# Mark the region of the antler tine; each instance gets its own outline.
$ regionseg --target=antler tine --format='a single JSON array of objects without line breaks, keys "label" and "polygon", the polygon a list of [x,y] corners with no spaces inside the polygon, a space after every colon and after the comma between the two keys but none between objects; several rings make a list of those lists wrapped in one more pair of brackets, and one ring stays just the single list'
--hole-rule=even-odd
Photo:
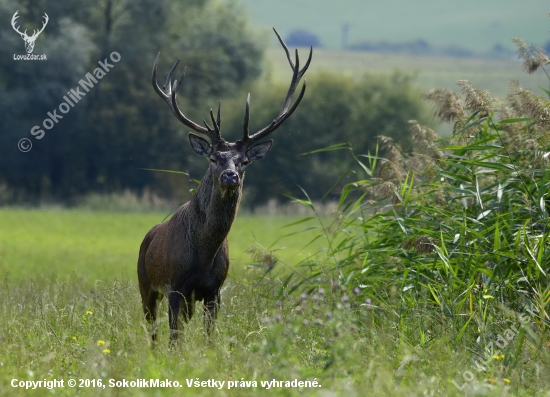
[{"label": "antler tine", "polygon": [[293,78],[291,82],[291,86],[290,87],[284,102],[283,107],[279,115],[280,116],[284,114],[287,110],[299,81],[305,73],[309,67],[312,57],[312,47],[310,47],[310,52],[308,58],[304,67],[299,71],[299,57],[297,48],[296,50],[296,65],[293,71],[294,71]]},{"label": "antler tine", "polygon": [[307,62],[306,63],[300,72],[302,75],[305,74],[305,73],[309,67],[312,59],[312,52],[313,48],[314,47],[310,46],[310,51]]},{"label": "antler tine", "polygon": [[301,91],[297,99],[293,105],[283,116],[283,117],[275,119],[273,123],[274,129],[276,128],[285,120],[294,112],[301,101],[305,93],[306,87],[306,79],[304,79],[304,83],[303,83]]},{"label": "antler tine", "polygon": [[[165,83],[164,87],[165,91],[166,89],[168,90],[166,93],[171,96],[171,79],[174,72],[178,65],[179,65],[180,59],[178,59],[174,64],[170,70]],[[182,75],[182,77],[180,77],[180,82],[184,76],[185,78],[186,68],[185,66]]]},{"label": "antler tine", "polygon": [[217,118],[217,124],[221,134],[221,100],[220,100],[218,105]]},{"label": "antler tine", "polygon": [[210,138],[213,139],[211,135],[215,136],[214,137],[215,141],[217,141],[221,140],[220,128],[215,119],[214,116],[212,109],[210,109],[210,114],[214,127],[214,129],[212,129],[206,120],[203,119],[203,123],[208,131]]},{"label": "antler tine", "polygon": [[[277,36],[279,41],[283,47],[287,56],[287,58],[292,69],[294,70],[295,66],[293,61],[290,55],[289,49],[288,48],[275,28],[273,28],[274,31]],[[307,63],[306,64],[302,70],[300,70],[300,74],[303,75],[308,68],[311,61],[312,55],[312,47],[310,47],[310,52]],[[297,51],[296,49],[296,53],[297,55]]]},{"label": "antler tine", "polygon": [[[181,74],[179,79],[175,80],[174,80],[172,89],[174,93],[178,93],[176,92],[180,89],[179,88],[183,83],[184,78],[186,73],[186,67],[184,67],[184,69]],[[175,101],[175,94],[174,96],[174,103]],[[168,76],[171,78],[171,75]]]},{"label": "antler tine", "polygon": [[286,55],[292,69],[294,69],[294,64],[292,59],[288,48],[281,37],[278,32],[274,27],[273,29],[278,39],[285,51]]},{"label": "antler tine", "polygon": [[251,144],[265,137],[278,128],[296,109],[305,94],[306,86],[306,82],[305,79],[300,93],[294,104],[290,107],[292,100],[292,98],[301,79],[309,67],[312,57],[312,47],[310,47],[310,53],[305,65],[301,70],[299,69],[300,63],[297,48],[295,53],[296,63],[293,61],[288,48],[275,28],[273,29],[279,40],[286,54],[293,73],[290,85],[282,107],[277,117],[273,120],[271,124],[250,136],[248,134],[249,105],[247,100],[247,115],[245,115],[245,129],[243,137],[243,141]]},{"label": "antler tine", "polygon": [[276,117],[269,126],[265,127],[253,135],[249,137],[251,143],[258,141],[265,137],[275,130],[294,112],[301,101],[305,93],[306,87],[306,80],[304,80],[301,91],[297,99],[291,108],[287,111],[281,116]]},{"label": "antler tine", "polygon": [[295,52],[296,56],[296,64],[293,70],[293,75],[289,89],[284,101],[283,106],[279,114],[280,117],[286,112],[293,96],[297,85],[302,76],[299,73],[299,60],[298,51],[296,48]]},{"label": "antler tine", "polygon": [[243,132],[243,136],[242,140],[245,144],[248,141],[249,137],[249,131],[250,111],[249,107],[250,99],[250,93],[248,93],[246,104],[245,115],[244,119]]},{"label": "antler tine", "polygon": [[[156,57],[154,64],[152,76],[152,83],[153,87],[157,93],[168,105],[175,116],[179,118],[175,110],[171,100],[171,95],[172,91],[171,80],[172,75],[178,65],[180,60],[178,59],[172,67],[169,73],[164,86],[163,85],[164,91],[160,88],[157,82],[157,71],[158,63],[160,56],[160,51]],[[184,72],[185,74],[185,67]]]},{"label": "antler tine", "polygon": [[[166,100],[167,96],[167,94],[162,91],[158,85],[157,80],[157,69],[158,63],[160,56],[160,52],[159,52],[156,57],[153,67],[152,78],[152,84],[154,89],[157,93],[162,98]],[[176,65],[174,65],[174,66],[170,72],[169,77],[172,72]],[[169,81],[170,80],[168,80],[164,87],[165,89],[167,84],[168,85]],[[171,109],[173,108],[170,105]],[[171,105],[170,103],[167,104]]]},{"label": "antler tine", "polygon": [[218,143],[221,139],[219,131],[219,123],[217,124],[218,128],[215,132],[206,124],[207,128],[201,126],[190,120],[182,113],[177,104],[176,98],[178,89],[182,84],[186,72],[186,68],[184,68],[179,80],[175,80],[172,84],[171,79],[174,72],[179,63],[179,58],[175,63],[170,70],[164,86],[164,92],[159,86],[157,80],[157,68],[160,57],[160,53],[159,51],[154,63],[152,77],[152,84],[154,89],[157,93],[168,105],[172,112],[181,123],[197,132],[207,135],[213,144]]},{"label": "antler tine", "polygon": [[203,123],[208,131],[210,133],[214,132],[205,119],[203,119]]},{"label": "antler tine", "polygon": [[295,52],[296,61],[295,66],[295,71],[298,71],[299,74],[299,57],[298,50],[296,47]]},{"label": "antler tine", "polygon": [[[210,109],[210,113],[211,119],[213,123],[215,132],[219,135],[220,135],[221,131],[220,132],[220,127],[214,116],[214,114],[212,109]],[[219,108],[218,109],[219,111]],[[219,116],[219,113],[218,114]]]},{"label": "antler tine", "polygon": [[187,118],[181,111],[178,106],[176,98],[178,90],[182,83],[183,73],[179,81],[175,80],[173,83],[171,95],[171,102],[174,108],[175,114],[179,121],[183,124],[197,132],[207,135],[209,137],[213,144],[217,143],[219,140],[210,127],[204,128]]}]

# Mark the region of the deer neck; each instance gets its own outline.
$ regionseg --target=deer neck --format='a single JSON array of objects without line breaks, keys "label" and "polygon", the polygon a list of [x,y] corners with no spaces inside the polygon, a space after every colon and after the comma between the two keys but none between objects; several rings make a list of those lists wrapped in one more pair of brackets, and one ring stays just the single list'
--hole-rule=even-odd
[{"label": "deer neck", "polygon": [[190,201],[189,210],[193,212],[191,217],[196,223],[194,226],[196,239],[207,247],[214,250],[212,258],[228,235],[232,224],[237,214],[238,208],[242,193],[242,185],[232,192],[228,191],[222,192],[214,183],[214,176],[209,168],[202,180],[195,194]]}]

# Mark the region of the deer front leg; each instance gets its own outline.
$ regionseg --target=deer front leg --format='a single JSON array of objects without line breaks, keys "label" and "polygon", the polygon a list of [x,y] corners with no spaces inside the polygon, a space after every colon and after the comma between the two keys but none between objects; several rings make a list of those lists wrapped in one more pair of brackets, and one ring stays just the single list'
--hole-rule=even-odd
[{"label": "deer front leg", "polygon": [[180,310],[183,297],[180,293],[176,292],[171,292],[168,299],[169,307],[169,316],[170,338],[170,343],[173,348],[176,344],[178,336],[178,318]]},{"label": "deer front leg", "polygon": [[163,297],[163,295],[156,291],[150,290],[149,293],[144,293],[145,297],[143,299],[143,310],[145,318],[149,325],[150,326],[152,342],[155,342],[157,335],[157,326],[156,321],[158,304]]},{"label": "deer front leg", "polygon": [[180,312],[186,324],[192,317],[194,310],[194,298],[184,296],[181,292],[174,291],[169,294],[169,314],[170,336],[170,343],[172,347],[175,347],[180,332],[179,328],[183,331],[183,323],[181,317],[179,317]]},{"label": "deer front leg", "polygon": [[204,323],[208,338],[210,338],[213,330],[214,330],[220,303],[221,300],[219,290],[213,297],[205,298],[204,303],[205,307],[204,308]]}]

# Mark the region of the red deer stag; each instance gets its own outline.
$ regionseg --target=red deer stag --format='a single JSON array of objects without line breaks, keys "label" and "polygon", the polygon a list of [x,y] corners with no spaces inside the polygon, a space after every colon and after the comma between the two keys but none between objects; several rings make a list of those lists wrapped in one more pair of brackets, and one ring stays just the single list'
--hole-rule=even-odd
[{"label": "red deer stag", "polygon": [[158,304],[164,295],[168,298],[170,335],[171,342],[175,344],[178,334],[179,314],[186,323],[193,315],[195,302],[203,299],[206,331],[211,334],[220,302],[220,290],[227,276],[229,265],[229,254],[227,237],[238,210],[246,167],[253,161],[263,159],[270,151],[273,141],[269,140],[257,143],[274,131],[294,112],[303,97],[306,87],[305,79],[300,93],[295,103],[291,106],[292,97],[303,75],[309,66],[312,55],[312,47],[306,65],[300,71],[298,53],[296,49],[296,63],[292,60],[288,48],[275,29],[275,33],[284,49],[293,72],[292,80],[281,110],[276,118],[268,126],[249,136],[249,95],[246,103],[243,137],[234,143],[227,142],[221,136],[220,105],[215,119],[212,109],[210,115],[213,128],[205,121],[203,127],[188,119],[181,111],[176,102],[176,94],[185,74],[185,68],[179,80],[172,82],[171,77],[179,62],[175,63],[168,75],[163,92],[157,84],[157,66],[160,54],[156,57],[153,69],[152,82],[155,91],[162,97],[178,120],[186,126],[208,137],[210,142],[192,133],[188,135],[192,149],[198,154],[207,158],[210,164],[206,173],[191,200],[180,207],[168,221],[155,226],[147,233],[140,247],[137,271],[144,315],[153,328],[152,341],[156,339],[155,324]]}]

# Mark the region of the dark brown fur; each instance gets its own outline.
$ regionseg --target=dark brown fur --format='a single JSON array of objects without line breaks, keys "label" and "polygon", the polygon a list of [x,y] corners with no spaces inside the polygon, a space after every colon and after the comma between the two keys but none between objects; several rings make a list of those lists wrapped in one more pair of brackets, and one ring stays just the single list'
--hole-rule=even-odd
[{"label": "dark brown fur", "polygon": [[[152,323],[156,320],[158,303],[164,295],[168,296],[171,336],[172,340],[177,338],[179,312],[183,315],[184,321],[188,321],[194,313],[194,302],[204,300],[207,331],[211,332],[212,321],[216,318],[218,306],[220,302],[220,290],[227,276],[229,265],[229,251],[227,236],[236,216],[242,192],[242,182],[244,178],[244,166],[240,165],[245,154],[243,145],[220,143],[215,147],[226,151],[221,151],[217,162],[211,164],[196,193],[191,200],[179,208],[169,220],[153,227],[146,235],[141,245],[138,262],[138,276],[144,313],[148,321]],[[228,169],[234,169],[239,175],[239,183],[237,187],[226,188],[218,182],[220,173]]]}]

